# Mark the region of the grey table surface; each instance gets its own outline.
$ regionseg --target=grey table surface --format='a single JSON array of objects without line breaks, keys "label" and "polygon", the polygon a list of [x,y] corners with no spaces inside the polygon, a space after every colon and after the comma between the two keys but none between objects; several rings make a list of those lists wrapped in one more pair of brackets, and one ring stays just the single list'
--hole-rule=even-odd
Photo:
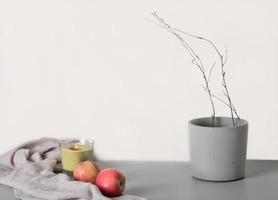
[{"label": "grey table surface", "polygon": [[[149,200],[250,200],[278,200],[278,161],[248,160],[246,168],[246,175],[245,179],[232,182],[209,182],[196,179],[191,177],[189,169],[189,163],[185,162],[130,162],[126,161],[108,162],[101,162],[99,163],[101,167],[115,167],[124,172],[127,180],[127,184],[126,193],[145,197]],[[15,200],[12,189],[6,186],[0,185],[0,200]]]}]

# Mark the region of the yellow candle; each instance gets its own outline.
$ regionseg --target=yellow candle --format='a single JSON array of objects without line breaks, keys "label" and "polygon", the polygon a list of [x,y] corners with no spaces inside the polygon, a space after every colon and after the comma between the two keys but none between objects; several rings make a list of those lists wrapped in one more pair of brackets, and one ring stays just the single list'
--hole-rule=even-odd
[{"label": "yellow candle", "polygon": [[61,149],[61,157],[63,170],[67,171],[68,172],[72,172],[76,166],[78,164],[84,161],[89,160],[93,160],[93,148],[92,144],[62,144]]}]

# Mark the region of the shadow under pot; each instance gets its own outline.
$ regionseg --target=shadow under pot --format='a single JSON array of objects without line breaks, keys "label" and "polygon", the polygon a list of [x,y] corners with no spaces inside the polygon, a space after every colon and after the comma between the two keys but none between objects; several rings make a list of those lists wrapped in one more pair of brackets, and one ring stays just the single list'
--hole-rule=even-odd
[{"label": "shadow under pot", "polygon": [[216,117],[214,118],[208,117],[206,118],[199,118],[189,121],[190,156],[191,158],[190,167],[192,176],[196,178],[211,181],[231,181],[240,179],[245,176],[245,170],[246,156],[248,132],[248,121],[241,119],[234,119],[234,124],[232,118],[228,117]]}]

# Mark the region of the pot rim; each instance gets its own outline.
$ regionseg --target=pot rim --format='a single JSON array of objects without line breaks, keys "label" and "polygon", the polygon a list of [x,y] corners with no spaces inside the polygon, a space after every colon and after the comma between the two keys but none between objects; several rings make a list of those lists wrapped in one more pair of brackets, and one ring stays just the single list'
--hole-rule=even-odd
[{"label": "pot rim", "polygon": [[[211,117],[199,117],[201,118],[196,118],[189,120],[188,124],[192,126],[199,127],[207,128],[218,129],[236,128],[239,128],[248,126],[248,121],[244,119],[239,119],[241,120],[241,124],[237,126],[232,126],[234,125],[228,126],[214,126],[216,127],[211,126],[199,125],[196,121],[203,120],[211,119]],[[215,119],[221,119],[232,120],[232,117],[228,117],[218,116],[219,117],[215,117]],[[238,120],[237,118],[234,119]]]}]

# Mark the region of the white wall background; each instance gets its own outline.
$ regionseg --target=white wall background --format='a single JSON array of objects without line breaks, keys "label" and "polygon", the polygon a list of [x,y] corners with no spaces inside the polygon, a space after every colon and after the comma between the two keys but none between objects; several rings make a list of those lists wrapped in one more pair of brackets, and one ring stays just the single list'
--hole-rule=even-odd
[{"label": "white wall background", "polygon": [[[278,41],[277,4],[275,0],[247,0],[243,1],[217,0],[208,1],[190,0],[143,0],[139,1],[131,0],[108,1],[104,0],[0,0],[0,153],[23,141],[43,136],[58,137],[82,135],[96,139],[96,153],[100,159],[135,160],[189,160],[187,130],[187,121],[192,118],[210,115],[210,105],[206,95],[200,86],[202,79],[197,69],[191,65],[191,59],[174,37],[150,21],[154,21],[150,13],[155,10],[170,23],[184,30],[205,36],[213,40],[222,49],[227,43],[229,50],[229,62],[227,66],[228,80],[233,99],[241,116],[250,122],[248,158],[278,159]],[[229,115],[227,108],[218,103],[218,115]],[[203,49],[204,44],[188,38],[197,49]],[[212,57],[211,53],[203,53],[203,58]]]}]

